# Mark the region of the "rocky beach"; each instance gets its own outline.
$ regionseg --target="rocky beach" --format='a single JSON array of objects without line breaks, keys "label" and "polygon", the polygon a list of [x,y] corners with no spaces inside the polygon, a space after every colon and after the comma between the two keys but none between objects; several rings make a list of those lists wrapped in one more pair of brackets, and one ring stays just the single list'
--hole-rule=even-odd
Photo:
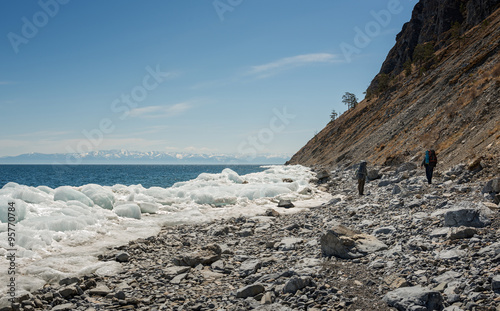
[{"label": "rocky beach", "polygon": [[498,170],[479,160],[469,165],[459,165],[437,174],[433,184],[428,185],[422,170],[413,162],[394,167],[370,168],[364,197],[357,194],[354,167],[338,168],[314,167],[317,177],[305,191],[323,191],[332,194],[332,200],[321,205],[294,213],[293,203],[271,209],[261,216],[234,218],[199,224],[164,227],[158,235],[136,240],[103,253],[99,259],[103,261],[116,261],[122,265],[121,272],[110,275],[91,275],[63,279],[57,284],[50,284],[35,292],[18,297],[17,302],[1,310],[294,310],[500,310],[500,226],[498,211],[500,179],[493,174]]}]

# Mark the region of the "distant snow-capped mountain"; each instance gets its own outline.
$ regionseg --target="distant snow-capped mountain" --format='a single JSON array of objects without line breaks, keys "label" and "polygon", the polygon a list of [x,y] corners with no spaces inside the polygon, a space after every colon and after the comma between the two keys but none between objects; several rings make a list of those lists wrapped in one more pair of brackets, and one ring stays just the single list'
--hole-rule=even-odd
[{"label": "distant snow-capped mountain", "polygon": [[65,154],[61,153],[53,154],[31,153],[23,154],[15,156],[0,157],[0,164],[81,164],[283,164],[291,158],[285,155],[260,155],[250,158],[246,155],[208,154],[198,154],[154,151],[144,152],[124,150],[105,150],[78,154],[69,153]]}]

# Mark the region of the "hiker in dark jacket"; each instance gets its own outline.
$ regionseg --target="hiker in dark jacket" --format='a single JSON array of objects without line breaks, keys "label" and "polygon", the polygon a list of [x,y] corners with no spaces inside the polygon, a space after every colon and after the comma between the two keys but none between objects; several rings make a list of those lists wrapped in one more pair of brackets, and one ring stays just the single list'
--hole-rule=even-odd
[{"label": "hiker in dark jacket", "polygon": [[359,195],[363,195],[365,182],[367,177],[367,162],[365,161],[361,161],[359,165],[358,169],[356,173],[356,176],[358,180],[358,187]]},{"label": "hiker in dark jacket", "polygon": [[425,166],[427,181],[428,179],[428,184],[432,184],[433,171],[437,163],[437,157],[434,150],[428,150],[425,152],[425,156],[422,162],[421,167]]}]

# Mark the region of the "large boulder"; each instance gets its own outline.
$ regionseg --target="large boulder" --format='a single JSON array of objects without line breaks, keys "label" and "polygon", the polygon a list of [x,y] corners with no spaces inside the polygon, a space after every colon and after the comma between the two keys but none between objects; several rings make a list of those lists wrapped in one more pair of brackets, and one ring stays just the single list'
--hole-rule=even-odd
[{"label": "large boulder", "polygon": [[381,178],[382,177],[378,169],[370,169],[372,170],[368,170],[367,179],[370,181],[376,180]]},{"label": "large boulder", "polygon": [[488,216],[491,212],[486,208],[482,208],[476,204],[472,202],[462,202],[457,204],[452,208],[443,211],[444,219],[444,226],[453,227],[458,227],[462,226],[479,228],[484,227],[492,223]]},{"label": "large boulder", "polygon": [[402,311],[420,311],[443,310],[443,298],[439,292],[417,286],[412,287],[403,287],[387,293],[382,299],[390,306]]},{"label": "large boulder", "polygon": [[496,178],[495,178],[487,182],[487,184],[483,187],[482,192],[483,193],[500,193],[500,177]]},{"label": "large boulder", "polygon": [[377,251],[387,249],[387,245],[380,241],[375,236],[359,233],[342,226],[337,226],[327,231],[320,239],[322,255],[328,257],[334,256],[339,258],[348,259],[352,259],[362,257]]}]

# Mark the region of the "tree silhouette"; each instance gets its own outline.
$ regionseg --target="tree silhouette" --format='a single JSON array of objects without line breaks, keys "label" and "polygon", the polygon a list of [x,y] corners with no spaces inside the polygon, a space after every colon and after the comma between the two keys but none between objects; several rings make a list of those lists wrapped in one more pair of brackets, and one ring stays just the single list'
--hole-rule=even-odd
[{"label": "tree silhouette", "polygon": [[334,110],[332,110],[332,112],[330,116],[331,117],[331,121],[333,121],[338,117],[338,113]]},{"label": "tree silhouette", "polygon": [[343,95],[342,100],[342,102],[348,106],[348,109],[355,108],[358,102],[356,97],[355,94],[348,92],[347,92]]}]

